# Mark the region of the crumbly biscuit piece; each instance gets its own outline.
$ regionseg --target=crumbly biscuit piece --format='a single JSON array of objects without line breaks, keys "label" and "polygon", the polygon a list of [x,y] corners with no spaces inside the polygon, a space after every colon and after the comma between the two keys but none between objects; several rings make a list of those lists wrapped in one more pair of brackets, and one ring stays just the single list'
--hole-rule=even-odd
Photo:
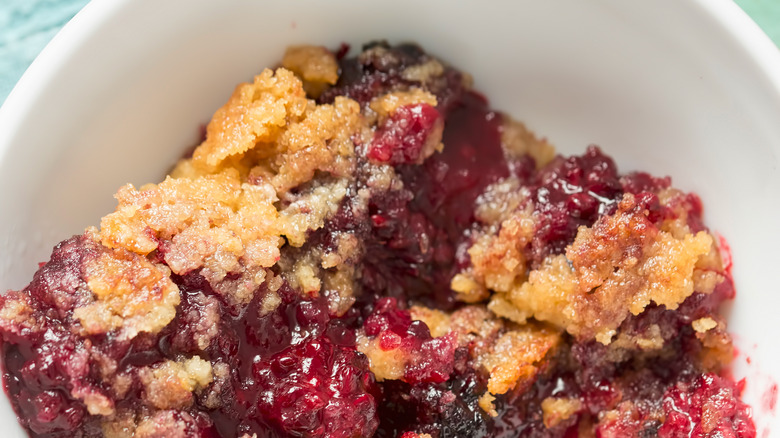
[{"label": "crumbly biscuit piece", "polygon": [[157,333],[174,318],[180,299],[178,287],[171,281],[169,269],[163,265],[154,265],[144,258],[124,249],[105,249],[93,259],[86,260],[83,269],[85,282],[96,298],[94,302],[76,308],[73,312],[73,317],[80,322],[85,333],[90,335],[101,334],[117,331],[119,339],[133,339],[139,332]]},{"label": "crumbly biscuit piece", "polygon": [[[294,246],[302,246],[307,232],[322,227],[327,216],[333,214],[346,193],[346,180],[341,178],[330,184],[317,184],[303,190],[288,202],[289,190],[310,181],[317,171],[346,176],[354,165],[354,136],[366,129],[358,104],[350,99],[337,98],[332,105],[318,105],[306,98],[300,79],[288,70],[265,71],[256,77],[254,83],[239,85],[227,104],[218,110],[207,129],[207,139],[194,151],[193,158],[183,160],[164,182],[137,188],[125,186],[116,194],[119,204],[115,212],[104,217],[101,224],[101,238],[104,245],[113,248],[123,248],[144,255],[158,253],[178,276],[197,271],[233,304],[244,305],[250,301],[258,287],[271,275],[267,269],[275,265],[280,257],[279,248],[286,242]],[[279,208],[274,204],[284,201]]]},{"label": "crumbly biscuit piece", "polygon": [[[640,208],[632,195],[626,193],[615,214],[601,217],[592,228],[581,227],[575,240],[567,249],[566,254],[549,257],[538,270],[531,271],[527,281],[509,288],[495,290],[500,293],[492,299],[491,309],[501,315],[520,322],[531,317],[554,324],[580,339],[596,339],[605,344],[610,343],[618,327],[630,314],[638,315],[652,302],[674,309],[694,292],[696,267],[700,259],[710,253],[713,239],[705,232],[684,234],[680,239],[654,226],[646,218],[647,213]],[[508,310],[506,304],[511,304],[515,309]]]},{"label": "crumbly biscuit piece", "polygon": [[314,46],[306,45],[304,46],[294,46],[287,49],[284,55],[281,63],[283,67],[293,72],[303,80],[303,86],[308,95],[317,98],[327,86],[336,84],[339,76],[339,65],[333,53],[321,46]]},{"label": "crumbly biscuit piece", "polygon": [[192,358],[180,361],[173,361],[169,360],[141,370],[139,375],[144,388],[144,399],[149,405],[161,410],[186,408],[192,405],[194,398],[193,391],[201,390],[211,383],[213,379],[211,363],[196,356]]}]

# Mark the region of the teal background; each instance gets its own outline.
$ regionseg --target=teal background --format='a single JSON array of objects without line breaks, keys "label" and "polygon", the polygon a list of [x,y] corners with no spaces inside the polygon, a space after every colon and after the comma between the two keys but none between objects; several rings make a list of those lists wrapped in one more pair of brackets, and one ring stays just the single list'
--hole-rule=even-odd
[{"label": "teal background", "polygon": [[[0,0],[0,104],[4,101],[8,94],[29,65],[56,33],[86,4],[89,0]],[[735,0],[779,46],[780,44],[780,0]]]}]

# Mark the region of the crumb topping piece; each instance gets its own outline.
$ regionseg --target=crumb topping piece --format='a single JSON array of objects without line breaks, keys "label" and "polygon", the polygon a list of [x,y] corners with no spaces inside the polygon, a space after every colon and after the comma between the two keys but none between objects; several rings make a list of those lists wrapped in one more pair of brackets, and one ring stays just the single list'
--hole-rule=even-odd
[{"label": "crumb topping piece", "polygon": [[639,315],[651,302],[674,309],[694,292],[694,272],[699,259],[711,252],[712,238],[708,233],[686,234],[678,239],[670,233],[657,229],[647,218],[647,209],[630,194],[626,194],[614,214],[602,217],[591,227],[581,227],[574,241],[566,250],[566,255],[550,256],[539,269],[531,271],[527,281],[506,289],[494,288],[500,293],[491,300],[490,308],[499,315],[521,322],[530,317],[549,322],[582,339],[595,339],[604,344],[611,343],[618,327],[630,314]]},{"label": "crumb topping piece", "polygon": [[432,94],[419,88],[413,88],[407,91],[394,91],[380,96],[374,99],[369,103],[369,107],[377,116],[380,124],[383,122],[401,107],[413,105],[426,104],[436,108],[437,104],[437,98]]},{"label": "crumb topping piece", "polygon": [[500,129],[502,146],[509,157],[520,158],[525,156],[529,156],[533,158],[537,168],[543,167],[552,161],[556,154],[554,146],[545,139],[538,137],[521,122],[509,118],[502,124]]},{"label": "crumb topping piece", "polygon": [[534,381],[535,376],[539,369],[539,365],[547,355],[560,341],[560,333],[531,323],[521,327],[509,331],[498,339],[487,354],[479,358],[478,362],[487,370],[490,376],[488,382],[488,391],[493,395],[503,394],[512,389],[529,385]]},{"label": "crumb topping piece", "polygon": [[156,333],[173,320],[180,300],[179,290],[169,277],[169,269],[163,265],[154,265],[144,258],[124,249],[112,249],[104,248],[95,258],[86,260],[83,269],[84,280],[96,298],[94,302],[74,309],[73,317],[80,322],[85,332],[91,335],[108,333],[117,329],[119,340],[133,339],[139,332]]},{"label": "crumb topping piece", "polygon": [[193,436],[204,436],[208,431],[208,421],[204,414],[183,410],[171,410],[146,411],[138,412],[125,411],[102,423],[101,430],[105,438],[154,438],[158,437],[175,438],[189,438]]},{"label": "crumb topping piece", "polygon": [[[102,243],[108,247],[123,248],[145,255],[155,251],[175,274],[182,275],[197,270],[219,291],[224,291],[233,303],[246,303],[265,278],[264,268],[273,266],[279,258],[279,248],[283,242],[279,234],[278,212],[273,204],[277,199],[274,190],[268,185],[242,184],[237,170],[229,169],[216,174],[193,178],[167,178],[164,182],[137,190],[131,186],[126,186],[117,193],[119,204],[115,212],[104,217],[101,223]],[[234,272],[241,272],[239,280],[225,277]]]},{"label": "crumb topping piece", "polygon": [[216,112],[207,126],[207,139],[193,154],[194,164],[210,169],[215,168],[229,157],[245,153],[260,143],[272,145],[288,123],[299,121],[312,103],[307,99],[300,80],[290,70],[280,69],[275,72],[266,68],[262,73],[256,76],[252,84],[239,84],[227,104]]},{"label": "crumb topping piece", "polygon": [[286,51],[281,62],[282,66],[296,74],[303,82],[303,86],[308,95],[316,98],[324,91],[327,86],[336,84],[339,76],[339,65],[333,54],[328,50],[321,46],[297,46],[289,47]]},{"label": "crumb topping piece", "polygon": [[[431,333],[440,336],[456,334],[460,346],[468,348],[470,356],[474,362],[475,367],[484,369],[488,376],[487,390],[493,395],[500,395],[518,387],[525,387],[533,383],[537,373],[547,357],[561,341],[561,331],[536,323],[528,323],[521,326],[506,323],[481,306],[467,306],[450,314],[420,306],[414,306],[410,312],[412,318],[426,323],[431,329]],[[490,407],[489,398],[483,398],[479,403]],[[492,408],[484,410],[490,412]]]},{"label": "crumb topping piece", "polygon": [[182,409],[190,406],[194,400],[193,391],[201,390],[210,384],[213,379],[211,363],[196,356],[192,358],[181,361],[166,360],[165,362],[148,367],[140,371],[139,375],[145,391],[144,399],[149,405],[161,410],[170,409]]},{"label": "crumb topping piece", "polygon": [[410,312],[397,308],[397,301],[392,298],[383,298],[377,301],[377,306],[367,320],[362,331],[358,333],[357,349],[368,357],[371,370],[379,381],[386,380],[402,380],[409,383],[440,383],[446,381],[453,371],[455,351],[458,345],[458,334],[451,331],[439,337],[434,337],[426,325],[418,320],[413,320]]},{"label": "crumb topping piece", "polygon": [[548,397],[543,400],[541,404],[543,415],[543,421],[546,428],[554,428],[583,409],[583,403],[577,398],[560,398]]},{"label": "crumb topping piece", "polygon": [[487,290],[500,291],[508,290],[524,281],[527,269],[524,248],[530,241],[535,224],[530,215],[530,211],[526,208],[500,223],[500,230],[496,233],[486,233],[479,236],[468,251],[472,264],[470,271],[459,274],[453,278],[451,286],[458,294],[459,299],[466,302],[480,302],[489,296]]}]

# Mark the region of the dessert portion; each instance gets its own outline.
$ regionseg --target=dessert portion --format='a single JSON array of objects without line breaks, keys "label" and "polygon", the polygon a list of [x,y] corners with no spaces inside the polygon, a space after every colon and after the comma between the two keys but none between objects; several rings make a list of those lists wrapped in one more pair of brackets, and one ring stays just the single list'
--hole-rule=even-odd
[{"label": "dessert portion", "polygon": [[571,437],[576,436],[755,437],[750,408],[740,400],[740,385],[723,374],[733,351],[719,305],[735,296],[727,259],[717,238],[703,225],[700,198],[673,188],[670,180],[639,172],[619,174],[614,161],[593,145],[580,156],[564,157],[519,122],[490,109],[485,98],[472,89],[471,78],[414,46],[372,43],[354,58],[319,47],[290,47],[276,70],[268,69],[237,89],[208,125],[204,141],[160,183],[119,189],[117,208],[95,227],[60,243],[26,288],[0,296],[0,329],[4,383],[22,425],[35,437]]}]

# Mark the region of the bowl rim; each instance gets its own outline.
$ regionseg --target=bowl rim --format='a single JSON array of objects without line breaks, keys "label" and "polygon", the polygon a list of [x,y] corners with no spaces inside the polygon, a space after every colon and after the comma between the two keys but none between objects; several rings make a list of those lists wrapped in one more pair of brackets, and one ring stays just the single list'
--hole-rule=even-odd
[{"label": "bowl rim", "polygon": [[[0,108],[0,163],[7,154],[18,127],[42,96],[43,90],[57,78],[57,73],[76,50],[96,32],[99,26],[106,21],[106,17],[120,13],[131,0],[90,0],[54,37],[37,56],[13,88]],[[772,90],[776,100],[780,103],[780,49],[740,7],[732,0],[679,0],[700,11],[701,15],[714,21],[719,30],[723,32],[745,52],[752,63],[752,67],[764,78]]]},{"label": "bowl rim", "polygon": [[733,0],[689,0],[692,4],[705,14],[716,21],[721,30],[726,32],[749,56],[757,71],[760,71],[766,80],[772,87],[776,97],[780,100],[780,43],[776,44],[769,37],[747,13]]},{"label": "bowl rim", "polygon": [[[91,0],[49,42],[31,64],[11,91],[0,108],[0,164],[5,160],[16,141],[21,126],[46,99],[45,90],[58,81],[58,74],[69,61],[100,29],[111,18],[122,14],[133,0]],[[773,101],[780,104],[780,49],[733,0],[679,0],[680,7],[695,11],[702,19],[715,25],[713,29],[731,42],[745,54],[745,59],[751,64],[746,67],[755,72],[762,80],[762,87],[770,93]],[[779,145],[772,145],[780,153]]]},{"label": "bowl rim", "polygon": [[52,83],[57,80],[57,74],[79,48],[95,34],[107,17],[119,13],[131,0],[90,0],[76,15],[59,30],[32,62],[0,106],[0,162],[3,162],[10,149],[19,127],[43,97],[43,91]]}]

